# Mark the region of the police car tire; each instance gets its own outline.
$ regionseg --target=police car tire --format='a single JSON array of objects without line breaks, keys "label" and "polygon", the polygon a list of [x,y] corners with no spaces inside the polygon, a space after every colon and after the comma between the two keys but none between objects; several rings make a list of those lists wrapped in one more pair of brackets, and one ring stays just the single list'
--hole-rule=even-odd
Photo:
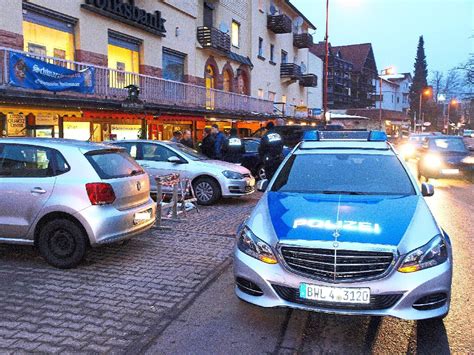
[{"label": "police car tire", "polygon": [[[193,189],[194,189],[198,204],[206,206],[212,205],[218,201],[221,197],[221,189],[219,184],[214,180],[210,178],[206,177],[201,177],[196,180],[193,184]],[[206,183],[210,185],[213,191],[213,194],[211,198],[207,201],[200,200],[198,194],[196,194],[196,190],[197,186],[201,183]]]}]

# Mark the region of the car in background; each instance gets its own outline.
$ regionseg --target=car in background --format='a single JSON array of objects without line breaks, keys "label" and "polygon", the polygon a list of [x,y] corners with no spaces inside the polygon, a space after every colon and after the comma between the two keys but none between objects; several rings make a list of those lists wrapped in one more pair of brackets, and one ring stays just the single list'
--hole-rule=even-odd
[{"label": "car in background", "polygon": [[430,136],[426,138],[420,150],[420,158],[417,165],[418,169],[418,178],[428,180],[431,178],[466,178],[472,181],[474,177],[474,154],[466,146],[462,137],[458,136]]},{"label": "car in background", "polygon": [[111,142],[109,144],[121,146],[147,171],[150,177],[151,194],[157,194],[157,187],[155,177],[179,172],[181,179],[190,179],[198,203],[202,205],[211,205],[215,203],[221,198],[238,197],[254,193],[255,180],[250,171],[245,167],[235,164],[211,159],[179,143],[148,140],[124,140]]},{"label": "car in background", "polygon": [[426,138],[435,135],[439,135],[435,133],[417,133],[415,134],[410,134],[406,142],[401,144],[398,149],[402,157],[407,161],[411,159],[418,158],[420,150]]},{"label": "car in background", "polygon": [[[256,179],[260,180],[266,178],[264,164],[259,154],[260,138],[249,137],[251,138],[241,138],[244,146],[244,152],[241,159],[241,165],[249,170]],[[283,151],[284,157],[292,150],[288,147],[284,146]]]},{"label": "car in background", "polygon": [[470,129],[465,129],[463,132],[463,137],[474,138],[474,130]]},{"label": "car in background", "polygon": [[[305,125],[287,125],[283,126],[275,126],[273,130],[282,137],[283,143],[286,146],[292,148],[302,140],[305,131],[312,129],[314,130],[314,127],[309,126]],[[251,137],[260,139],[267,131],[264,126],[253,133]]]},{"label": "car in background", "polygon": [[265,192],[257,205],[238,230],[234,252],[235,293],[241,300],[263,307],[288,307],[298,309],[348,315],[392,316],[408,320],[441,319],[448,314],[450,306],[453,259],[450,239],[435,220],[424,198],[434,194],[434,187],[424,182],[419,190],[416,180],[394,150],[383,132],[367,132],[364,140],[359,132],[343,132],[340,136],[315,133],[312,138],[307,134],[304,141],[297,146],[281,165],[271,182],[263,180],[258,183],[258,189]]},{"label": "car in background", "polygon": [[35,245],[47,262],[58,268],[70,268],[78,265],[85,256],[87,248],[124,240],[144,232],[153,226],[155,219],[155,205],[149,194],[150,189],[148,175],[122,148],[71,140],[36,138],[0,138],[0,243]]}]

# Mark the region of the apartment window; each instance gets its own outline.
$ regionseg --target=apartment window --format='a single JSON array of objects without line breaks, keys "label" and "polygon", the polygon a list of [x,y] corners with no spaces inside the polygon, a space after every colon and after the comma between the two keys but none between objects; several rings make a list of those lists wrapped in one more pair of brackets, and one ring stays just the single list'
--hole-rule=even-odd
[{"label": "apartment window", "polygon": [[258,0],[258,10],[263,13],[264,11],[264,0]]},{"label": "apartment window", "polygon": [[167,48],[163,48],[162,62],[163,74],[163,78],[169,80],[184,82],[184,70],[186,54]]},{"label": "apartment window", "polygon": [[74,26],[76,20],[65,15],[55,13],[53,11],[40,8],[34,5],[23,3],[23,22],[22,22],[24,41],[24,50],[39,56],[47,56],[70,60],[74,60],[75,47],[74,46]]},{"label": "apartment window", "polygon": [[272,43],[270,46],[270,63],[275,63],[274,52],[274,46]]},{"label": "apartment window", "polygon": [[287,99],[286,95],[282,95],[282,98],[281,102],[286,104],[287,100]]},{"label": "apartment window", "polygon": [[288,60],[288,53],[286,51],[282,50],[281,53],[281,62],[282,64],[286,64]]},{"label": "apartment window", "polygon": [[259,99],[263,99],[264,95],[264,90],[262,89],[258,89],[258,97]]},{"label": "apartment window", "polygon": [[232,46],[237,47],[241,46],[240,45],[240,23],[236,22],[238,21],[233,20],[232,22],[231,29],[231,36]]},{"label": "apartment window", "polygon": [[260,59],[264,59],[263,52],[263,38],[259,37],[258,42],[258,56]]},{"label": "apartment window", "polygon": [[269,91],[268,96],[268,100],[273,102],[275,101],[276,93],[274,92]]}]

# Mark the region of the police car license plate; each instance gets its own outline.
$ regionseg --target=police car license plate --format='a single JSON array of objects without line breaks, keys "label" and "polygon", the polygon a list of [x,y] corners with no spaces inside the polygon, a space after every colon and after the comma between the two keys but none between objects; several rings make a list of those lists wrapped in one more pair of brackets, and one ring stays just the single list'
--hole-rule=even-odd
[{"label": "police car license plate", "polygon": [[313,285],[302,283],[300,286],[299,292],[300,298],[305,299],[326,302],[344,303],[353,304],[370,304],[370,288],[344,288]]}]

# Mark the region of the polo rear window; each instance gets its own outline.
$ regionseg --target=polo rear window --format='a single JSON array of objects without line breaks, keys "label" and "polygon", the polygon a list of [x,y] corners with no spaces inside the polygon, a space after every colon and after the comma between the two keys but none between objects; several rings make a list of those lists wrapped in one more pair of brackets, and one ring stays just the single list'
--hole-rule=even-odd
[{"label": "polo rear window", "polygon": [[121,150],[101,150],[85,153],[86,157],[100,177],[102,179],[110,179],[126,177],[136,175],[145,174],[144,170],[131,158],[129,154]]}]

